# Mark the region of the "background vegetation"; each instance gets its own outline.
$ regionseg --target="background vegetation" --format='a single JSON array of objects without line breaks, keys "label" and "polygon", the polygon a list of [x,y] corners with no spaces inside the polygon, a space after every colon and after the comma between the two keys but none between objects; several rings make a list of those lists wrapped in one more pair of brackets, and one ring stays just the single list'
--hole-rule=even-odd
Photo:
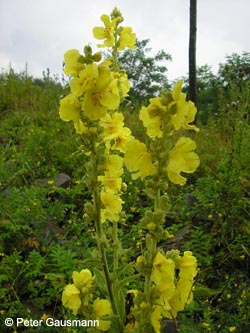
[{"label": "background vegetation", "polygon": [[[67,92],[67,86],[62,84],[47,71],[41,79],[35,79],[26,72],[18,74],[11,69],[0,74],[0,232],[0,310],[1,318],[18,317],[39,319],[48,316],[58,319],[70,317],[61,304],[61,291],[70,280],[72,272],[91,265],[90,252],[92,242],[91,231],[82,221],[84,203],[91,197],[86,189],[83,168],[85,158],[81,151],[81,141],[70,124],[60,121],[58,113],[59,98]],[[177,235],[173,242],[160,245],[166,248],[178,248],[182,250],[191,250],[198,259],[200,269],[196,285],[195,300],[180,318],[178,332],[186,333],[213,332],[250,332],[250,322],[249,266],[250,260],[249,237],[250,231],[249,218],[250,170],[250,53],[229,55],[214,75],[208,65],[198,68],[197,86],[198,90],[198,125],[201,131],[195,135],[201,163],[198,171],[190,177],[188,186],[170,188],[172,211],[166,222]],[[130,97],[123,106],[125,117],[136,137],[143,134],[143,126],[137,118],[138,109],[148,98],[169,85],[166,75],[167,69],[159,61],[170,60],[170,56],[161,50],[154,58],[146,55],[147,40],[139,43],[137,63],[129,61],[130,55],[125,53],[122,60],[134,85]],[[130,184],[128,175],[128,190],[124,198],[127,217],[123,238],[125,247],[133,249],[128,252],[132,259],[144,236],[136,238],[137,223],[147,203],[138,183],[136,188]],[[6,328],[1,319],[0,332],[13,332],[13,329]],[[45,327],[35,327],[35,332],[47,332]],[[63,183],[59,178],[62,173],[68,175]],[[140,68],[151,68],[144,74]],[[144,91],[139,99],[137,91]],[[23,332],[34,331],[24,327]],[[54,326],[53,332],[62,331]],[[68,328],[64,329],[69,332],[74,332]]]}]

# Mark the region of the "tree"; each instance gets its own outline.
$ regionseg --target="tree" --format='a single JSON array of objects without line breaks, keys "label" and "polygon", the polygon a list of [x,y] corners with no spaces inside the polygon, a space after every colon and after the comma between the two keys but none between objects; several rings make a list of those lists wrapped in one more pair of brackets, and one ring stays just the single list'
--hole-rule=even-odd
[{"label": "tree", "polygon": [[197,99],[197,92],[196,71],[196,43],[197,21],[197,0],[190,0],[190,21],[189,42],[189,99],[195,103],[196,105]]},{"label": "tree", "polygon": [[130,94],[130,99],[133,103],[137,104],[141,104],[149,98],[151,98],[160,92],[161,90],[169,88],[168,78],[166,77],[167,67],[161,63],[171,60],[171,56],[163,50],[158,51],[156,55],[150,56],[148,54],[152,49],[148,47],[149,39],[141,41],[137,40],[137,47],[135,50],[127,49],[120,55],[118,59],[122,66],[126,71],[131,84]]},{"label": "tree", "polygon": [[219,65],[218,78],[223,87],[228,87],[233,82],[237,85],[241,84],[239,83],[250,81],[250,53],[248,52],[244,52],[240,55],[236,53],[234,53],[226,56],[226,63],[221,64]]}]

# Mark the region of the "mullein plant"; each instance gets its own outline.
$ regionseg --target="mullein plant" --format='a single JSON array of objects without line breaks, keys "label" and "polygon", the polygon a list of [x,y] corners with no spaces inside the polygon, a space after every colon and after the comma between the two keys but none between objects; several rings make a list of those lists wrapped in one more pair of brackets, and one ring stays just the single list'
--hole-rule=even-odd
[{"label": "mullein plant", "polygon": [[[73,282],[65,287],[62,296],[62,304],[76,315],[89,319],[99,319],[99,326],[90,328],[88,332],[99,331],[106,331],[111,333],[130,332],[146,333],[161,332],[162,319],[167,318],[175,321],[178,312],[184,310],[185,305],[192,301],[192,289],[197,270],[197,261],[189,250],[182,255],[176,249],[165,253],[156,246],[161,241],[172,237],[164,227],[166,216],[170,209],[167,191],[169,182],[183,186],[187,180],[181,173],[193,173],[199,165],[199,158],[195,152],[196,145],[194,141],[182,133],[189,130],[199,131],[193,123],[196,112],[194,104],[186,99],[186,95],[181,92],[182,82],[178,82],[171,92],[164,92],[158,97],[151,98],[148,106],[141,109],[139,115],[147,134],[143,143],[136,139],[124,124],[124,117],[120,109],[120,105],[129,93],[130,85],[126,73],[117,61],[117,53],[127,48],[135,48],[136,36],[130,27],[122,26],[123,19],[121,13],[115,8],[110,15],[101,15],[102,26],[93,28],[94,37],[103,42],[97,46],[108,50],[111,57],[103,61],[101,52],[93,53],[90,46],[85,46],[83,54],[74,49],[66,52],[64,58],[65,65],[64,72],[72,78],[69,83],[70,93],[61,100],[59,113],[62,120],[73,122],[76,131],[81,137],[83,153],[89,158],[86,165],[87,185],[93,199],[85,204],[84,222],[94,225],[94,238],[97,247],[96,258],[91,270],[84,268],[79,272],[74,271],[72,275]],[[122,195],[127,188],[122,178],[125,168],[130,171],[132,180],[140,178],[144,181],[146,193],[153,203],[153,208],[146,211],[140,222],[140,227],[147,230],[146,235],[145,247],[135,262],[124,262],[124,251],[119,237],[119,229],[124,220]],[[133,294],[133,304],[127,309],[126,294]],[[130,291],[130,284],[137,287]]]}]

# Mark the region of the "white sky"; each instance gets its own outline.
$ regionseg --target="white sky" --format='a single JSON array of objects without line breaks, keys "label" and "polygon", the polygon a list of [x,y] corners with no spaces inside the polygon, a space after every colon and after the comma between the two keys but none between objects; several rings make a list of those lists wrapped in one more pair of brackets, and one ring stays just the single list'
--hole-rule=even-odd
[{"label": "white sky", "polygon": [[[90,43],[94,49],[97,42],[92,37],[92,27],[101,25],[100,16],[104,13],[109,14],[115,6],[122,12],[124,19],[123,25],[131,26],[136,33],[139,40],[150,38],[150,46],[155,54],[160,48],[172,55],[172,62],[168,62],[168,78],[171,80],[187,74],[188,70],[189,9],[189,0],[61,0],[0,0],[0,68],[7,69],[10,63],[16,71],[24,70],[26,61],[28,65],[28,70],[31,75],[42,77],[42,71],[49,67],[52,74],[62,74],[62,65],[64,52],[69,49],[76,48],[81,51],[83,46]],[[225,62],[225,55],[235,52],[240,54],[244,51],[250,52],[250,0],[197,0],[198,6],[197,43],[197,66],[207,64],[212,66],[215,73],[219,63]]]}]

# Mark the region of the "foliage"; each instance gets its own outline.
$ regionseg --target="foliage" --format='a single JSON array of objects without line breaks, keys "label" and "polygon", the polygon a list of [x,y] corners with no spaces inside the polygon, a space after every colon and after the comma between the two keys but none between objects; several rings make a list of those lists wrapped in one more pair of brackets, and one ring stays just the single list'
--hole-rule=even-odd
[{"label": "foliage", "polygon": [[156,55],[150,55],[152,49],[148,47],[149,39],[141,40],[142,41],[137,40],[135,50],[125,49],[122,53],[118,55],[118,60],[121,64],[122,67],[126,72],[131,83],[129,95],[127,98],[131,103],[132,108],[139,106],[153,96],[156,96],[160,91],[170,88],[169,83],[166,76],[167,72],[166,62],[171,60],[171,56],[163,50],[158,51]]},{"label": "foliage", "polygon": [[[183,224],[191,223],[190,238],[183,246],[183,250],[191,248],[201,263],[201,268],[199,276],[199,281],[208,287],[218,291],[210,296],[204,304],[203,298],[194,303],[198,317],[193,318],[182,325],[184,331],[189,327],[194,327],[194,332],[198,331],[198,325],[201,332],[205,331],[218,332],[244,332],[249,330],[249,322],[247,314],[249,310],[249,294],[245,288],[249,283],[248,271],[249,267],[249,172],[250,158],[248,146],[250,137],[248,112],[249,102],[249,82],[245,81],[236,87],[231,81],[227,90],[219,90],[220,95],[219,104],[219,117],[211,116],[206,126],[201,132],[197,141],[202,157],[199,178],[189,187],[189,191],[179,197],[175,204],[178,207],[182,206],[182,210],[179,210],[179,219],[183,219]],[[238,98],[236,105],[229,103]]]},{"label": "foliage", "polygon": [[238,82],[238,84],[243,81],[249,81],[250,77],[250,53],[248,52],[244,52],[240,55],[235,53],[226,56],[226,63],[222,64],[220,64],[218,73],[220,81],[224,87],[229,87],[234,81],[234,83]]}]

